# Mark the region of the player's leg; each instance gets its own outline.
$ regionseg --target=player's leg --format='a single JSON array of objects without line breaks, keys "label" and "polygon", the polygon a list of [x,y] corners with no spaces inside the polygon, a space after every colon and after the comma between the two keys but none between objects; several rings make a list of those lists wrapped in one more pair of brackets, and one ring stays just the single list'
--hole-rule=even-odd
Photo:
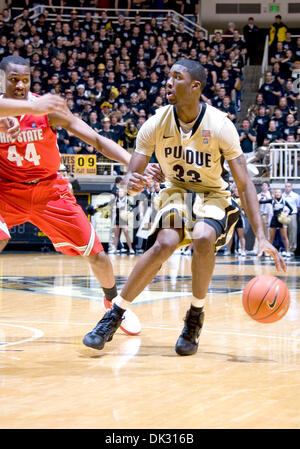
[{"label": "player's leg", "polygon": [[289,241],[287,232],[287,228],[286,227],[282,227],[281,229],[280,227],[280,232],[282,237],[285,250],[288,255],[289,252]]},{"label": "player's leg", "polygon": [[28,216],[26,208],[27,202],[30,206],[30,191],[22,185],[17,188],[13,188],[11,183],[0,183],[0,210],[2,215],[0,215],[0,252],[2,252],[11,239],[9,229],[15,226],[26,222]]},{"label": "player's leg", "polygon": [[[10,239],[8,238],[4,238],[6,239],[0,240],[0,252],[2,252],[8,243]],[[1,239],[1,235],[0,237]]]},{"label": "player's leg", "polygon": [[234,238],[234,233],[233,235],[229,241],[227,245],[227,250],[224,251],[224,255],[231,255],[231,251]]},{"label": "player's leg", "polygon": [[[206,198],[204,202],[204,210],[208,210],[209,216],[203,219],[199,219],[195,224],[192,237],[194,246],[194,251],[192,261],[192,291],[193,295],[190,308],[187,312],[184,322],[184,328],[175,345],[175,351],[180,355],[191,355],[196,353],[198,348],[198,341],[203,324],[204,318],[204,309],[207,293],[214,269],[215,263],[215,254],[222,246],[226,245],[233,235],[237,222],[240,216],[240,209],[228,199],[213,200],[212,204],[210,204],[211,198]],[[213,210],[216,218],[210,217]]]},{"label": "player's leg", "polygon": [[288,238],[290,246],[290,250],[292,254],[293,253],[296,251],[297,247],[297,231],[298,227],[297,222],[297,214],[294,214],[290,215],[291,220],[289,224],[288,225]]},{"label": "player's leg", "polygon": [[0,253],[2,252],[10,240],[11,237],[4,218],[0,215]]},{"label": "player's leg", "polygon": [[[34,206],[30,219],[31,222],[42,230],[51,240],[56,250],[68,255],[81,255],[89,262],[92,270],[100,284],[104,293],[104,309],[112,308],[112,301],[117,295],[117,290],[111,262],[107,255],[106,255],[93,227],[81,207],[76,203],[76,199],[70,192],[67,185],[60,179],[35,185]],[[128,312],[122,324],[122,330],[128,334],[135,335],[140,332],[140,324],[138,319],[133,312]],[[57,198],[56,192],[59,188],[59,197]]]},{"label": "player's leg", "polygon": [[118,249],[120,234],[120,228],[119,226],[115,226],[114,231],[114,240],[115,250],[117,253]]},{"label": "player's leg", "polygon": [[269,240],[271,244],[273,244],[275,237],[276,232],[276,228],[272,227],[270,227],[269,230]]},{"label": "player's leg", "polygon": [[200,221],[195,224],[193,235],[194,250],[192,260],[192,290],[193,296],[190,307],[186,314],[184,322],[184,327],[179,337],[175,346],[175,351],[180,355],[191,355],[197,352],[198,346],[198,341],[203,324],[204,318],[204,308],[206,296],[213,273],[215,264],[215,251],[216,233],[215,229],[203,221]]},{"label": "player's leg", "polygon": [[129,233],[128,228],[129,227],[125,226],[123,227],[122,228],[123,232],[125,236],[126,242],[128,246],[130,253],[130,254],[134,254],[134,251],[132,245],[131,239]]},{"label": "player's leg", "polygon": [[[110,310],[113,306],[113,300],[117,297],[118,293],[114,276],[112,264],[110,259],[104,251],[102,251],[97,254],[88,256],[87,259],[90,265],[95,276],[99,282],[103,290],[104,294],[103,302],[103,306],[105,310]],[[124,316],[120,327],[122,331],[129,335],[138,335],[141,331],[141,327],[140,322],[138,318],[135,313],[130,310],[127,310]]]},{"label": "player's leg", "polygon": [[246,255],[246,247],[245,236],[243,227],[238,227],[237,230],[238,237],[240,242],[241,251],[241,255],[244,256]]},{"label": "player's leg", "polygon": [[102,349],[107,341],[111,341],[115,332],[121,324],[125,312],[128,312],[128,306],[144,289],[153,279],[159,270],[162,264],[174,251],[182,238],[182,231],[174,229],[163,229],[159,231],[156,241],[152,247],[147,251],[143,255],[136,264],[127,281],[111,310],[105,314],[92,331],[87,334],[83,340],[84,344],[95,349]]}]

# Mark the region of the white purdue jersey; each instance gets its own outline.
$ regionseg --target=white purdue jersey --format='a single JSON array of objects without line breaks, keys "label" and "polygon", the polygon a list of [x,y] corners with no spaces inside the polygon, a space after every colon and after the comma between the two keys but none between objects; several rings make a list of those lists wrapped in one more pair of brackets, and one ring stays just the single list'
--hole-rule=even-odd
[{"label": "white purdue jersey", "polygon": [[143,125],[139,131],[136,143],[136,152],[150,157],[154,151],[162,170],[166,177],[167,185],[171,185],[201,193],[212,193],[216,196],[230,196],[228,184],[224,178],[227,173],[224,168],[224,160],[233,160],[242,154],[238,133],[234,125],[225,113],[205,103],[201,103],[201,112],[189,134],[185,134],[181,129],[175,107],[170,105],[159,108],[154,116],[150,117]]}]

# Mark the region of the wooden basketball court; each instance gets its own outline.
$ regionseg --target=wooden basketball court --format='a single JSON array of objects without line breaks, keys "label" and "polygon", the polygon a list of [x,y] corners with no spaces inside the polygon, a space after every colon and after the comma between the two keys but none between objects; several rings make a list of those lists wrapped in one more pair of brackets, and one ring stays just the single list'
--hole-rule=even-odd
[{"label": "wooden basketball court", "polygon": [[[198,353],[189,357],[178,357],[173,348],[183,325],[183,319],[190,302],[191,282],[189,257],[174,254],[163,266],[155,280],[137,299],[133,308],[140,318],[144,329],[139,337],[129,337],[119,331],[103,351],[95,351],[82,345],[82,338],[96,323],[104,313],[101,308],[101,291],[85,260],[51,253],[9,254],[0,255],[1,284],[0,297],[0,347],[1,429],[74,429],[78,428],[117,429],[281,429],[300,428],[300,396],[300,322],[299,261],[288,261],[288,274],[280,277],[287,282],[291,295],[291,305],[288,313],[281,321],[271,324],[260,324],[248,317],[242,308],[241,293],[243,286],[254,276],[260,274],[276,274],[273,263],[263,260],[218,256],[206,310],[206,316]],[[138,256],[112,255],[118,285],[122,286]]]}]

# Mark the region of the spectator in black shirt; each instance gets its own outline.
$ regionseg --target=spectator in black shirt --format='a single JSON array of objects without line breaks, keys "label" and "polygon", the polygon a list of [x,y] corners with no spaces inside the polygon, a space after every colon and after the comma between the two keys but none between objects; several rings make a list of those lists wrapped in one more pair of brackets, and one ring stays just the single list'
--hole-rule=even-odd
[{"label": "spectator in black shirt", "polygon": [[8,41],[6,36],[4,35],[3,34],[0,38],[0,57],[2,58],[6,56],[7,48]]},{"label": "spectator in black shirt", "polygon": [[0,35],[3,35],[8,36],[11,30],[11,26],[3,21],[3,15],[4,14],[0,13]]},{"label": "spectator in black shirt", "polygon": [[294,64],[295,62],[295,58],[293,53],[292,50],[289,49],[285,51],[285,58],[282,60],[281,65],[281,69],[283,73],[285,78],[289,78],[293,69]]},{"label": "spectator in black shirt", "polygon": [[141,33],[140,27],[134,25],[132,29],[132,32],[130,36],[130,39],[132,50],[135,54],[136,53],[142,42]]},{"label": "spectator in black shirt", "polygon": [[108,117],[104,117],[101,122],[102,123],[102,127],[100,132],[102,136],[103,136],[116,142],[118,142],[118,136],[116,135],[115,134],[111,128],[110,118]]},{"label": "spectator in black shirt", "polygon": [[298,92],[295,92],[294,90],[293,83],[291,79],[288,79],[286,82],[284,87],[283,88],[283,96],[286,97],[288,106],[293,108],[296,106],[296,102],[298,98]]},{"label": "spectator in black shirt", "polygon": [[288,105],[288,101],[287,97],[283,96],[279,98],[278,106],[281,110],[285,118],[286,118],[287,115],[291,113],[294,115],[296,112],[295,108],[291,105],[291,106]]},{"label": "spectator in black shirt", "polygon": [[286,125],[286,121],[280,108],[276,107],[275,106],[273,117],[272,115],[272,120],[274,120],[276,124],[276,129],[282,132],[283,129]]},{"label": "spectator in black shirt", "polygon": [[249,58],[250,65],[254,64],[256,60],[257,50],[257,45],[259,41],[259,28],[255,25],[253,17],[249,17],[248,22],[243,28],[243,33],[247,50],[247,58]]},{"label": "spectator in black shirt", "polygon": [[293,49],[293,53],[295,57],[295,58],[298,62],[300,59],[300,37],[297,37],[296,42],[296,43]]},{"label": "spectator in black shirt", "polygon": [[217,52],[218,51],[220,42],[221,43],[224,43],[224,41],[220,32],[216,32],[214,37],[212,41],[210,42],[209,46],[210,48],[214,48]]},{"label": "spectator in black shirt", "polygon": [[46,16],[42,13],[38,16],[37,20],[34,21],[34,24],[36,27],[37,32],[41,35],[42,39],[44,38],[47,33],[49,27],[48,24],[49,22],[46,21]]},{"label": "spectator in black shirt", "polygon": [[74,150],[73,149],[70,145],[70,140],[68,132],[64,129],[60,127],[57,127],[56,129],[58,146],[61,154],[74,154]]},{"label": "spectator in black shirt", "polygon": [[226,54],[226,47],[224,43],[220,43],[219,46],[219,48],[217,52],[217,61],[221,62],[222,64],[222,68],[226,67],[225,66],[225,62],[229,57],[227,52]]},{"label": "spectator in black shirt", "polygon": [[259,90],[259,92],[263,94],[265,102],[266,102],[268,106],[277,105],[278,103],[279,98],[282,94],[281,88],[279,84],[273,80],[272,74],[273,73],[269,71],[265,73],[265,81],[261,86]]},{"label": "spectator in black shirt", "polygon": [[274,142],[276,143],[283,142],[283,136],[281,132],[281,131],[276,128],[276,123],[274,120],[270,120],[268,128],[265,134],[265,137],[263,143],[264,146],[268,146],[269,144]]},{"label": "spectator in black shirt", "polygon": [[230,78],[229,75],[228,71],[225,69],[223,69],[222,72],[221,76],[218,80],[218,84],[219,83],[221,87],[225,88],[226,92],[226,95],[229,95],[231,99],[231,101],[234,101],[235,103],[236,95],[236,90],[235,92],[236,85],[235,81]]},{"label": "spectator in black shirt", "polygon": [[252,156],[253,156],[254,146],[254,145],[256,141],[256,133],[253,129],[249,129],[251,125],[249,120],[245,118],[242,122],[242,127],[238,131],[238,135],[239,133],[241,147],[246,159]]},{"label": "spectator in black shirt", "polygon": [[147,97],[147,91],[144,89],[139,89],[138,92],[139,99],[138,108],[140,112],[142,109],[146,111],[146,114],[149,114],[151,106],[149,99]]},{"label": "spectator in black shirt", "polygon": [[111,123],[110,127],[112,131],[116,137],[116,142],[122,145],[123,136],[124,130],[124,126],[119,125],[119,121],[121,117],[120,113],[117,110],[116,112],[112,112],[109,117],[110,119],[110,123]]},{"label": "spectator in black shirt", "polygon": [[33,68],[34,71],[34,68],[38,68],[41,69],[41,65],[40,56],[38,52],[37,52],[33,53],[33,54],[31,58],[31,62],[30,60],[31,67]]},{"label": "spectator in black shirt", "polygon": [[281,65],[279,62],[275,62],[273,65],[272,72],[272,76],[274,81],[276,82],[281,86],[284,84],[285,80],[285,74],[280,70]]},{"label": "spectator in black shirt", "polygon": [[[123,31],[122,29],[122,34],[118,36],[121,38],[121,39],[123,43],[127,40],[130,39],[132,33],[131,24],[130,20],[129,19],[125,19],[124,24]],[[150,29],[151,31],[151,27],[149,23]],[[145,26],[146,27],[147,23]]]},{"label": "spectator in black shirt", "polygon": [[134,73],[132,69],[131,68],[126,71],[126,84],[128,87],[128,95],[129,95],[134,92],[137,92],[138,88],[138,83],[134,75]]},{"label": "spectator in black shirt", "polygon": [[207,47],[209,46],[209,42],[208,41],[205,37],[205,34],[203,30],[195,30],[194,32],[194,36],[193,36],[191,44],[193,47],[197,47],[200,46],[200,43],[203,42],[205,47]]},{"label": "spectator in black shirt", "polygon": [[276,47],[276,49],[271,53],[271,57],[270,60],[271,64],[275,64],[273,63],[278,62],[280,63],[285,59],[286,55],[285,51],[283,47],[283,42],[277,42]]},{"label": "spectator in black shirt", "polygon": [[82,23],[82,28],[86,30],[88,33],[91,29],[91,25],[93,21],[92,13],[89,11],[88,10],[85,14],[85,18]]},{"label": "spectator in black shirt", "polygon": [[215,86],[215,91],[216,95],[212,98],[212,105],[217,108],[219,108],[222,106],[224,97],[226,96],[226,89],[223,87],[218,83]]},{"label": "spectator in black shirt", "polygon": [[174,30],[171,29],[171,25],[169,24],[167,20],[163,20],[161,26],[161,27],[158,31],[159,36],[166,38],[170,44],[171,43],[174,42]]},{"label": "spectator in black shirt", "polygon": [[104,90],[106,98],[108,98],[110,91],[111,93],[112,88],[118,89],[118,84],[115,79],[115,73],[114,71],[110,71],[107,73],[107,77],[105,77],[104,84],[105,88]]},{"label": "spectator in black shirt", "polygon": [[82,110],[86,100],[85,91],[85,85],[83,84],[79,84],[77,87],[76,91],[74,93],[74,101],[77,106]]},{"label": "spectator in black shirt", "polygon": [[33,20],[29,19],[29,9],[25,8],[24,8],[22,12],[22,15],[20,19],[21,31],[23,38],[26,38],[30,36],[31,34],[31,29],[32,21]]},{"label": "spectator in black shirt", "polygon": [[99,133],[102,127],[102,126],[99,120],[98,119],[98,115],[96,111],[91,111],[89,115],[88,125],[98,133]]},{"label": "spectator in black shirt", "polygon": [[297,135],[298,125],[299,125],[295,118],[293,114],[288,114],[286,117],[286,126],[283,127],[282,132],[283,137],[286,141],[289,135],[293,135],[295,138],[296,140]]},{"label": "spectator in black shirt", "polygon": [[226,95],[223,100],[220,110],[226,113],[227,113],[228,118],[234,123],[236,122],[237,114],[235,106],[231,101],[231,100],[230,96]]},{"label": "spectator in black shirt", "polygon": [[120,86],[119,91],[119,95],[116,100],[118,105],[118,107],[119,109],[122,104],[126,104],[129,103],[130,99],[130,95],[128,93],[128,87],[126,83],[122,83]]},{"label": "spectator in black shirt", "polygon": [[291,36],[291,32],[289,31],[286,32],[285,41],[283,41],[283,46],[284,50],[294,50],[294,46],[295,46],[294,42]]},{"label": "spectator in black shirt", "polygon": [[49,70],[49,74],[50,78],[52,75],[57,75],[62,83],[64,84],[68,84],[69,83],[69,79],[68,75],[66,71],[63,67],[63,65],[60,59],[56,58],[55,58],[52,65]]},{"label": "spectator in black shirt", "polygon": [[159,91],[160,85],[157,73],[154,71],[153,70],[150,74],[150,80],[149,84],[148,93],[147,91],[148,99],[152,105]]},{"label": "spectator in black shirt", "polygon": [[255,118],[253,124],[253,129],[255,129],[257,134],[257,145],[259,146],[263,145],[264,137],[269,125],[270,118],[269,113],[268,115],[266,109],[264,106],[260,106],[258,111],[258,115]]}]

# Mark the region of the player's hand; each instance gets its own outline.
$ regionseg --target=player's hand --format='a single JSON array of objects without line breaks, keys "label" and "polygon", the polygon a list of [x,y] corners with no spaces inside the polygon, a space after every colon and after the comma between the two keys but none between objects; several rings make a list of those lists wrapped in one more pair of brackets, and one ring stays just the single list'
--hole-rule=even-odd
[{"label": "player's hand", "polygon": [[16,139],[20,132],[20,124],[17,118],[15,117],[3,117],[5,118],[0,118],[0,132],[3,132],[8,134],[11,136],[12,140]]},{"label": "player's hand", "polygon": [[272,257],[275,263],[276,269],[279,273],[281,271],[285,272],[287,271],[287,267],[285,262],[283,258],[274,246],[266,239],[262,239],[258,241],[258,258],[262,257],[263,253],[266,253]]},{"label": "player's hand", "polygon": [[42,115],[50,113],[57,113],[65,115],[67,112],[66,101],[62,97],[48,93],[40,97],[34,102],[32,103],[33,113],[35,115]]},{"label": "player's hand", "polygon": [[146,168],[144,175],[147,177],[152,177],[153,180],[157,182],[161,183],[165,181],[165,177],[163,173],[162,172],[160,165],[157,163],[150,163]]},{"label": "player's hand", "polygon": [[127,192],[131,195],[135,195],[141,192],[148,183],[148,181],[147,177],[138,173],[134,172],[135,173],[130,173],[126,175],[121,184],[125,186],[127,190]]}]

